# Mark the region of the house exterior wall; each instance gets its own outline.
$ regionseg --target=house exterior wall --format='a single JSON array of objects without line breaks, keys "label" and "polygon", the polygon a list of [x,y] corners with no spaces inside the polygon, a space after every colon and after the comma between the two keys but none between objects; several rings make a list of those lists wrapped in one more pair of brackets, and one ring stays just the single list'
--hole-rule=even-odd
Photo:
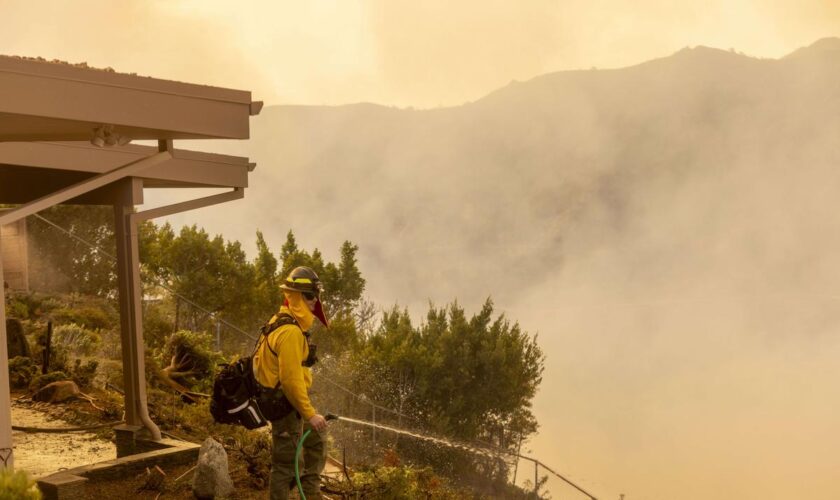
[{"label": "house exterior wall", "polygon": [[11,290],[22,291],[29,291],[29,286],[26,221],[24,219],[0,227],[0,255],[3,260],[3,279],[9,286]]}]

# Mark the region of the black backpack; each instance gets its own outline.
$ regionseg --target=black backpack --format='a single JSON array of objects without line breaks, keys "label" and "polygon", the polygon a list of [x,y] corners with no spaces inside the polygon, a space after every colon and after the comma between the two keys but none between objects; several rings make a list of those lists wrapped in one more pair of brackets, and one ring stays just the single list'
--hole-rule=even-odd
[{"label": "black backpack", "polygon": [[[233,363],[220,365],[222,368],[216,376],[209,411],[217,423],[242,425],[250,430],[265,426],[268,421],[280,419],[291,413],[294,409],[279,387],[265,388],[256,380],[253,370],[253,357],[260,344],[260,340],[268,342],[268,335],[281,326],[288,324],[297,324],[293,317],[283,313],[273,322],[262,327],[261,336],[258,340],[251,356],[241,358]],[[268,346],[270,351],[276,356],[275,352]]]},{"label": "black backpack", "polygon": [[210,404],[210,412],[216,422],[226,424],[242,425],[249,429],[254,429],[265,426],[267,422],[256,401],[256,397],[259,393],[259,385],[253,374],[252,363],[252,356],[241,358],[233,363],[220,365],[222,368],[215,378],[212,397]]}]

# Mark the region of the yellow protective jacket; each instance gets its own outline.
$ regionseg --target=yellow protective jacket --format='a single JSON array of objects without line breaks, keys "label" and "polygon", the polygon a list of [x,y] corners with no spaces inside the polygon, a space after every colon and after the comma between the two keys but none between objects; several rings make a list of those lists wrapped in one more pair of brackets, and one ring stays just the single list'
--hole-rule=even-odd
[{"label": "yellow protective jacket", "polygon": [[[297,320],[300,327],[294,324],[280,326],[261,341],[253,357],[254,374],[258,382],[266,387],[275,388],[279,382],[283,392],[289,401],[306,421],[317,413],[310,401],[308,391],[312,384],[312,376],[309,368],[302,366],[302,362],[309,356],[309,348],[303,333],[313,325],[314,317],[298,292],[286,292],[287,302],[269,322],[273,322],[280,313],[290,314]],[[277,353],[276,357],[271,350]]]}]

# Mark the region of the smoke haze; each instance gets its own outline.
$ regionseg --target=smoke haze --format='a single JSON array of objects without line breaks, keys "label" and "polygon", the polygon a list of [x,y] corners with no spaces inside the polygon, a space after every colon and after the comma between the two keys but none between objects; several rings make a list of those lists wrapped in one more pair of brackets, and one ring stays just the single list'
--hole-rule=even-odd
[{"label": "smoke haze", "polygon": [[[55,58],[165,78],[250,89],[269,104],[253,122],[253,139],[247,142],[178,144],[183,147],[245,155],[259,163],[245,200],[172,218],[176,224],[195,223],[252,247],[256,228],[265,232],[269,245],[278,250],[290,228],[304,248],[319,247],[330,260],[346,238],[360,245],[359,258],[371,298],[384,307],[398,301],[417,314],[455,298],[472,311],[491,294],[498,308],[538,335],[548,357],[543,385],[535,403],[542,431],[526,448],[601,498],[651,499],[838,498],[840,376],[840,217],[836,202],[840,176],[840,41],[831,38],[784,57],[791,49],[837,33],[840,6],[828,1],[668,3],[654,2],[425,2],[245,3],[236,11],[216,2],[59,2],[38,4],[0,0],[0,53]],[[336,104],[365,101],[432,109],[421,111],[364,104],[334,107],[275,104]],[[705,47],[679,49],[700,44],[737,49],[765,60]],[[511,84],[559,68],[583,68]],[[572,492],[550,480],[555,499]],[[148,206],[171,196],[151,193]],[[534,472],[520,468],[520,482]]]},{"label": "smoke haze", "polygon": [[[290,227],[305,247],[318,245],[329,257],[345,238],[358,243],[371,297],[384,307],[397,300],[419,315],[430,301],[441,304],[454,298],[473,309],[491,294],[499,307],[532,332],[538,332],[548,357],[543,387],[535,402],[542,433],[527,447],[601,497],[653,498],[834,498],[840,491],[831,478],[837,466],[838,368],[840,313],[840,263],[840,216],[835,208],[840,120],[840,39],[826,39],[779,60],[761,60],[702,46],[623,70],[559,72],[508,86],[470,105],[431,111],[409,111],[370,105],[335,107],[267,107],[256,121],[247,154],[260,162],[245,204],[204,212],[198,220],[249,221],[245,225],[206,224],[211,230],[252,242],[252,223],[261,228],[276,249]],[[552,480],[554,495],[570,493]]]}]

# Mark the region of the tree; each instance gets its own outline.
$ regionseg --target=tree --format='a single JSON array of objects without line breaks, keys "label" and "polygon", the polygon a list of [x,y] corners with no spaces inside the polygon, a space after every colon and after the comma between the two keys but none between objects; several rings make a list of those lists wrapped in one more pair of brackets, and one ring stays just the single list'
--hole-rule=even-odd
[{"label": "tree", "polygon": [[222,319],[252,330],[259,324],[256,282],[256,268],[248,260],[239,242],[225,242],[221,236],[210,237],[205,231],[194,225],[183,227],[176,237],[170,226],[166,223],[163,227],[144,226],[141,258],[149,274],[148,280],[161,282],[175,293],[176,329],[185,326],[191,330],[212,330],[216,320]]},{"label": "tree", "polygon": [[321,252],[316,248],[310,253],[300,249],[292,231],[288,231],[286,241],[281,249],[282,270],[278,279],[283,280],[295,267],[304,266],[312,268],[319,276],[324,287],[322,302],[331,321],[331,328],[325,332],[317,323],[314,329],[316,338],[322,353],[329,356],[339,356],[356,348],[360,340],[360,331],[355,312],[361,301],[365,286],[365,281],[357,265],[356,255],[359,247],[346,240],[340,250],[341,255],[339,263],[325,262]]},{"label": "tree", "polygon": [[[316,332],[322,355],[339,354],[356,346],[357,333],[354,309],[360,302],[365,283],[356,264],[358,247],[347,241],[342,247],[340,264],[326,262],[318,249],[308,252],[299,248],[293,233],[289,232],[280,253],[280,262],[272,253],[261,231],[256,233],[257,255],[252,262],[248,260],[238,242],[225,242],[220,235],[212,238],[203,230],[194,225],[185,227],[176,235],[168,223],[160,227],[149,224],[141,227],[141,255],[147,282],[161,282],[175,293],[175,330],[186,327],[191,330],[210,330],[219,318],[250,332],[256,332],[282,304],[283,297],[279,287],[286,275],[295,267],[303,265],[312,267],[322,279],[326,290],[322,298],[334,324],[330,330]],[[228,347],[236,351],[246,343],[240,334],[228,338]],[[189,304],[199,304],[200,309]],[[370,319],[365,315],[366,325]]]},{"label": "tree", "polygon": [[[114,216],[112,207],[75,205],[58,205],[40,212],[43,217],[58,226],[72,233],[74,237],[34,216],[27,219],[29,240],[29,248],[32,271],[31,279],[33,288],[47,291],[74,292],[111,297],[115,295],[116,285],[116,268],[113,256],[116,252],[113,224]],[[91,248],[87,243],[94,245],[100,249]]]},{"label": "tree", "polygon": [[358,268],[356,255],[359,247],[348,241],[344,242],[340,250],[340,260],[338,265],[330,262],[325,263],[320,250],[314,249],[311,254],[299,248],[293,232],[289,231],[280,255],[282,264],[280,278],[284,279],[293,269],[299,266],[306,266],[312,268],[319,276],[325,289],[322,299],[331,315],[337,316],[341,312],[350,313],[361,301],[365,288],[365,281]]},{"label": "tree", "polygon": [[262,316],[268,316],[274,310],[281,300],[281,295],[279,287],[278,270],[278,262],[275,256],[273,255],[264,239],[262,232],[257,231],[257,247],[258,253],[254,264],[257,290],[256,291],[256,298],[258,302],[258,308],[262,312]]},{"label": "tree", "polygon": [[336,293],[333,306],[346,312],[350,312],[358,307],[364,291],[366,282],[358,268],[356,255],[359,249],[359,247],[346,240],[342,246],[340,251],[341,255],[337,271],[336,284]]},{"label": "tree", "polygon": [[[357,390],[382,404],[419,417],[425,428],[433,433],[468,442],[482,441],[492,446],[513,451],[520,436],[527,437],[537,430],[537,422],[531,410],[531,403],[542,378],[544,356],[535,338],[521,330],[518,324],[511,324],[503,315],[493,318],[493,302],[489,298],[478,314],[468,318],[457,302],[440,309],[430,306],[425,323],[414,328],[408,313],[395,308],[385,314],[379,330],[369,338],[354,357]],[[484,458],[467,453],[459,453],[402,445],[402,450],[413,455],[424,463],[436,463],[453,475],[478,484],[490,477],[503,486],[507,476],[507,465],[503,460]]]}]

